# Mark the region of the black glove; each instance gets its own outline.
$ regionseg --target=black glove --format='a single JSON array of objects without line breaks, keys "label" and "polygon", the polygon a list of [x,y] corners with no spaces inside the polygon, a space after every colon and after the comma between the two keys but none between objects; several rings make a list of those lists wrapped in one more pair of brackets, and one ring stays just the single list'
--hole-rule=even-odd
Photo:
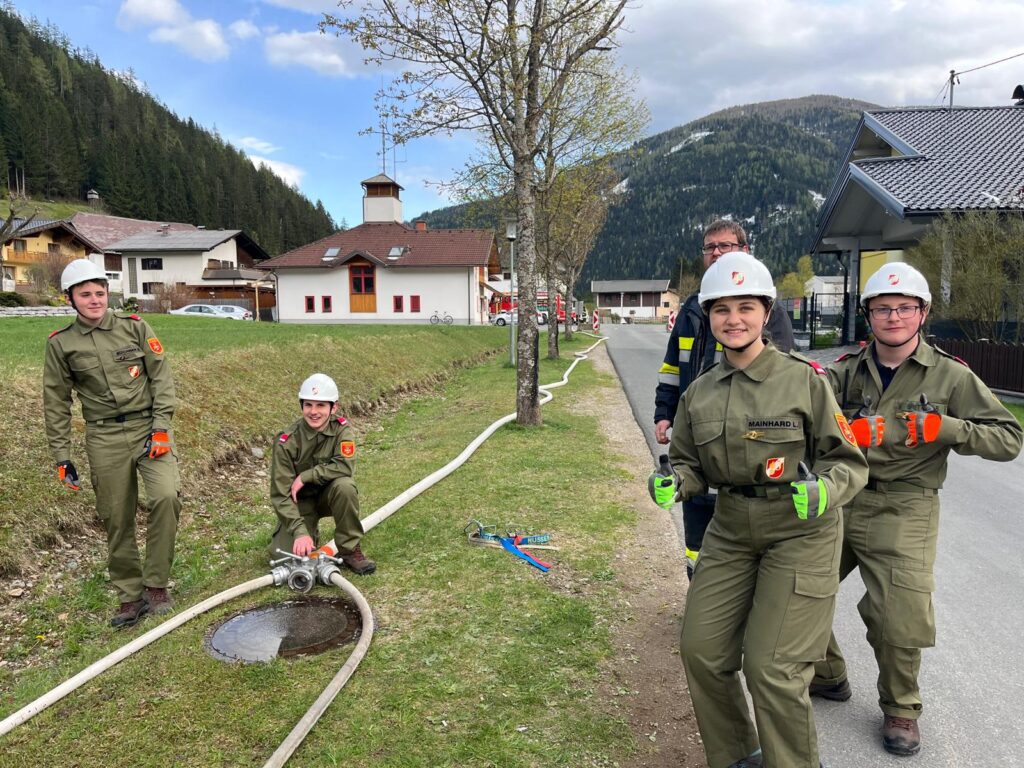
[{"label": "black glove", "polygon": [[59,480],[70,490],[77,491],[81,489],[78,473],[74,465],[71,461],[64,461],[57,465]]}]

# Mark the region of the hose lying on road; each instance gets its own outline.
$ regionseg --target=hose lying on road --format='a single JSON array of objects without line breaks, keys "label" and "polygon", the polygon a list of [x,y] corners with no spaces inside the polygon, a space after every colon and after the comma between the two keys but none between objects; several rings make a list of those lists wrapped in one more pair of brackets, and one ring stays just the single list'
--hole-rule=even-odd
[{"label": "hose lying on road", "polygon": [[[74,676],[0,722],[1,737],[108,669],[194,618],[230,600],[274,583],[274,576],[266,575],[225,590],[176,615],[86,668]],[[373,635],[373,616],[368,603],[355,587],[338,573],[331,576],[331,583],[345,591],[355,602],[361,614],[363,631],[353,653],[263,768],[283,766],[357,668],[368,648]],[[363,520],[364,531],[369,531],[414,498],[446,477],[465,462],[497,429],[516,418],[514,412],[493,422],[451,462],[415,484]],[[581,360],[605,339],[589,333],[582,334],[599,339],[584,351],[575,353],[575,359],[559,381],[537,387],[542,394],[541,406],[554,398],[549,390],[567,385],[569,376]],[[330,555],[337,553],[333,540],[320,549]]]}]

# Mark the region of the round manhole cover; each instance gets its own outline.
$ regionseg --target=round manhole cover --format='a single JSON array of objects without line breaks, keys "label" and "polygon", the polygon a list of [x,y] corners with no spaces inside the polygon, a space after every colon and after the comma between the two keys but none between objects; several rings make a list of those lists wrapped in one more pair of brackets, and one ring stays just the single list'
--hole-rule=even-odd
[{"label": "round manhole cover", "polygon": [[223,661],[266,662],[275,658],[317,653],[357,639],[361,630],[361,618],[356,607],[343,599],[311,598],[302,600],[293,600],[240,612],[211,627],[206,637],[206,649],[216,658]]}]

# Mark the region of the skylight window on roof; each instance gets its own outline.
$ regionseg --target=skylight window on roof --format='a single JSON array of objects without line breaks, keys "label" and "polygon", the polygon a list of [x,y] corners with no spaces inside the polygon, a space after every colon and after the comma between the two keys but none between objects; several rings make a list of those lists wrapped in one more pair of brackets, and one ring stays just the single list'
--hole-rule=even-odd
[{"label": "skylight window on roof", "polygon": [[338,256],[340,251],[340,247],[330,247],[326,250],[325,257],[331,257],[333,258]]}]

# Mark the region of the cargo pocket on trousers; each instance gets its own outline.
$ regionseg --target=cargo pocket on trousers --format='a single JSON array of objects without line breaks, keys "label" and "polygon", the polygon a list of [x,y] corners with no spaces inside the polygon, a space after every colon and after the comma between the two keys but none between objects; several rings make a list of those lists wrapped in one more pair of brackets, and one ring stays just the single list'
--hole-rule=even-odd
[{"label": "cargo pocket on trousers", "polygon": [[797,571],[795,575],[793,590],[789,597],[775,649],[774,657],[777,662],[812,662],[824,659],[830,635],[836,595],[839,587],[838,574],[823,574]]},{"label": "cargo pocket on trousers", "polygon": [[886,600],[883,633],[883,641],[893,646],[907,648],[926,648],[935,646],[935,626],[932,596],[935,586],[934,575],[928,571],[899,568],[893,568],[891,572],[891,582]]}]

